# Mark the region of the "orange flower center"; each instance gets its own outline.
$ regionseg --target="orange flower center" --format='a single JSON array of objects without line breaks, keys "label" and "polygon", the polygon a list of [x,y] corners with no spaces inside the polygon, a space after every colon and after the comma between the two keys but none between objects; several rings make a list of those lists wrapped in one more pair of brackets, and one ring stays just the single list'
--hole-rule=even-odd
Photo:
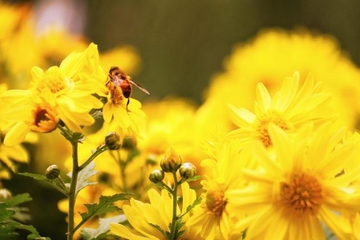
[{"label": "orange flower center", "polygon": [[227,203],[227,201],[224,197],[224,192],[220,190],[211,190],[206,193],[206,199],[205,201],[207,209],[212,213],[217,216],[221,216],[223,211],[224,210]]},{"label": "orange flower center", "polygon": [[281,201],[293,215],[300,216],[310,214],[316,214],[321,205],[323,201],[323,191],[321,185],[318,180],[314,177],[306,173],[296,173],[292,174],[289,181],[281,183],[280,189],[281,193]]},{"label": "orange flower center", "polygon": [[271,122],[275,124],[281,128],[285,130],[288,130],[289,128],[287,124],[283,119],[280,114],[279,114],[275,112],[270,112],[265,115],[261,116],[258,122],[258,125],[257,130],[259,134],[259,138],[263,143],[265,147],[268,147],[272,145],[272,142],[269,135],[268,130],[268,124]]},{"label": "orange flower center", "polygon": [[32,131],[45,133],[43,132],[50,132],[56,129],[59,119],[53,112],[47,109],[45,109],[39,106],[37,106],[33,112],[34,121],[32,126],[30,128]]}]

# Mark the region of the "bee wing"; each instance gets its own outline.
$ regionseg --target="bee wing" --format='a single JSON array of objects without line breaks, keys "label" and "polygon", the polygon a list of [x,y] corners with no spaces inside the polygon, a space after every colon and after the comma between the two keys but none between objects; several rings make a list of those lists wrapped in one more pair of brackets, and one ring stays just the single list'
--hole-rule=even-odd
[{"label": "bee wing", "polygon": [[134,85],[147,94],[150,95],[149,91],[147,90],[139,84],[131,80],[129,80],[131,84],[133,84]]}]

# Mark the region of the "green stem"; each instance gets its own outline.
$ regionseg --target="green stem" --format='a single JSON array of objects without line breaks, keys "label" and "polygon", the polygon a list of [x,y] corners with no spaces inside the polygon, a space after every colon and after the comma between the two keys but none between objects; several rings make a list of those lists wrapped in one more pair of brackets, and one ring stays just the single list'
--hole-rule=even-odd
[{"label": "green stem", "polygon": [[174,179],[174,188],[171,193],[172,193],[173,207],[172,220],[170,234],[170,240],[175,240],[176,229],[177,213],[177,190],[179,185],[178,184],[177,179],[176,172],[172,172]]},{"label": "green stem", "polygon": [[76,141],[72,142],[72,157],[73,163],[70,189],[69,196],[69,214],[68,231],[67,240],[72,240],[75,231],[74,230],[74,216],[75,208],[76,194],[77,194],[76,190],[78,174],[80,170],[78,163],[78,143],[79,142]]},{"label": "green stem", "polygon": [[83,169],[90,163],[99,155],[109,149],[108,148],[106,145],[102,145],[96,149],[93,153],[82,165],[78,167],[79,171],[81,171]]}]

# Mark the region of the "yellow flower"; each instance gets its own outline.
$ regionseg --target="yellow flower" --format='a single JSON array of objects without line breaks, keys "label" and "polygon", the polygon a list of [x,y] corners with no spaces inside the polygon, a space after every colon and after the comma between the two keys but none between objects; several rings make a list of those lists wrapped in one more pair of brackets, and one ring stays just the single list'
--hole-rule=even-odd
[{"label": "yellow flower", "polygon": [[[124,205],[123,208],[125,214],[130,224],[133,229],[130,229],[121,224],[111,224],[110,227],[111,232],[116,235],[127,239],[134,240],[144,239],[165,240],[165,236],[156,228],[153,225],[157,226],[166,232],[170,232],[169,225],[172,221],[172,199],[166,190],[162,190],[160,195],[155,189],[150,189],[148,192],[148,196],[150,200],[150,203],[144,203],[131,198],[130,205]],[[183,183],[181,186],[183,197],[182,208],[181,212],[178,206],[177,214],[185,213],[188,206],[194,202],[196,198],[196,194],[194,190],[190,189],[188,183]],[[189,229],[184,226],[180,229],[185,231],[184,235],[180,238],[189,239],[202,239],[190,229]],[[188,214],[183,216],[182,221],[186,222],[188,218]]]},{"label": "yellow flower", "polygon": [[249,152],[245,151],[239,151],[239,143],[237,140],[233,140],[227,143],[218,143],[214,145],[214,156],[210,159],[205,159],[202,163],[203,167],[207,169],[205,175],[205,179],[201,183],[205,192],[202,195],[202,203],[194,208],[193,214],[186,223],[187,226],[195,228],[200,235],[206,239],[211,239],[215,236],[220,236],[220,239],[240,239],[241,231],[234,227],[237,220],[243,218],[244,214],[240,211],[237,212],[237,216],[233,217],[229,209],[232,205],[236,204],[236,200],[228,196],[229,191],[243,187],[246,183],[241,171],[242,168],[247,167],[252,168],[253,163],[249,161]]},{"label": "yellow flower", "polygon": [[252,40],[236,47],[225,63],[224,72],[215,76],[212,81],[206,95],[206,100],[197,112],[203,116],[202,126],[210,132],[217,128],[226,133],[230,131],[235,127],[228,118],[226,105],[231,104],[253,110],[254,97],[253,90],[257,83],[262,82],[272,96],[281,85],[283,79],[287,76],[291,76],[295,71],[299,71],[302,83],[310,72],[316,81],[322,81],[324,90],[332,94],[332,104],[338,113],[343,124],[351,129],[356,126],[360,110],[360,86],[359,82],[360,76],[360,71],[342,50],[334,38],[327,35],[314,34],[304,30],[287,31],[278,29],[268,29],[262,31]]},{"label": "yellow flower", "polygon": [[51,67],[45,72],[41,69],[37,67],[33,67],[32,72],[32,87],[28,90],[10,90],[3,93],[1,97],[5,105],[3,120],[7,125],[2,129],[9,129],[4,140],[6,144],[13,144],[21,141],[29,130],[37,132],[48,132],[55,129],[59,119],[74,132],[81,132],[81,126],[88,126],[94,123],[94,118],[88,113],[93,109],[98,109],[102,107],[102,102],[91,94],[98,93],[100,96],[105,89],[103,85],[105,75],[98,63],[98,54],[96,44],[90,44],[88,48],[84,51],[79,53],[73,53],[63,60],[60,67],[55,66]]},{"label": "yellow flower", "polygon": [[10,172],[15,172],[17,171],[17,167],[15,163],[13,162],[22,163],[27,163],[29,159],[28,154],[24,147],[18,144],[13,146],[7,146],[2,143],[3,137],[0,131],[0,179],[9,179],[10,177]]},{"label": "yellow flower", "polygon": [[124,69],[127,74],[131,74],[135,72],[139,67],[141,61],[138,53],[134,47],[129,45],[126,45],[122,46],[116,47],[105,52],[101,52],[100,55],[100,63],[103,68],[107,71],[114,65],[118,66],[122,69]]},{"label": "yellow flower", "polygon": [[229,136],[240,140],[245,143],[259,140],[267,147],[271,146],[272,141],[268,133],[268,127],[269,123],[273,123],[290,133],[296,132],[302,126],[309,123],[320,124],[332,118],[332,113],[327,107],[327,103],[329,103],[330,95],[324,93],[319,90],[320,84],[314,84],[314,79],[310,76],[305,80],[304,84],[300,88],[300,79],[298,71],[293,76],[284,80],[281,90],[272,98],[265,86],[261,83],[257,84],[256,93],[255,114],[243,108],[237,108],[229,104],[231,110],[230,117],[235,124],[240,128],[232,131]]},{"label": "yellow flower", "polygon": [[[359,194],[358,187],[350,185],[354,180],[358,178],[360,171],[359,167],[348,169],[347,164],[352,159],[359,144],[352,141],[342,142],[346,132],[342,129],[335,128],[330,124],[325,124],[315,131],[311,128],[304,128],[296,138],[290,138],[284,130],[272,123],[269,127],[269,134],[273,142],[274,152],[270,154],[268,150],[261,144],[254,144],[253,157],[259,163],[259,168],[255,170],[244,170],[245,176],[249,179],[250,183],[248,187],[230,191],[228,195],[237,200],[229,211],[233,213],[245,212],[248,216],[239,222],[238,228],[247,229],[246,237],[250,239],[325,239],[321,224],[324,223],[339,239],[350,239],[351,234],[351,226],[345,221],[340,221],[339,212],[353,212],[359,210],[358,198]],[[340,174],[345,168],[345,173]]]}]

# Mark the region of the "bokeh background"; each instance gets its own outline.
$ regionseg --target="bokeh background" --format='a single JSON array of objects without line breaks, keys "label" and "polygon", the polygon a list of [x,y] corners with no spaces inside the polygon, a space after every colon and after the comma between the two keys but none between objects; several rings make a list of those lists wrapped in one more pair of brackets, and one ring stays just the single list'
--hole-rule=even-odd
[{"label": "bokeh background", "polygon": [[[49,26],[54,25],[60,26],[72,34],[82,36],[89,41],[96,43],[102,52],[121,46],[131,47],[137,54],[140,61],[132,72],[132,77],[151,92],[150,97],[134,89],[134,97],[142,101],[164,98],[170,96],[178,96],[187,98],[199,106],[203,101],[205,92],[213,77],[224,70],[224,63],[231,54],[235,46],[242,45],[256,37],[258,33],[268,28],[294,29],[305,28],[315,32],[333,36],[338,42],[340,47],[358,67],[360,63],[360,0],[330,0],[326,1],[296,0],[289,1],[271,0],[183,0],[179,1],[157,0],[45,0],[41,1],[4,1],[3,3],[15,4],[28,3],[33,11],[36,27],[34,31],[39,34]],[[30,179],[15,175],[9,180],[2,183],[15,194],[29,191],[34,200],[29,205],[32,216],[31,224],[35,226],[42,235],[57,239],[64,239],[63,234],[66,230],[65,215],[57,210],[57,201],[63,197],[53,190]],[[32,160],[29,164],[22,166],[20,170],[32,172],[40,170]],[[27,58],[20,54],[18,58]],[[59,44],[59,48],[66,47]],[[55,147],[51,146],[48,151]]]}]

